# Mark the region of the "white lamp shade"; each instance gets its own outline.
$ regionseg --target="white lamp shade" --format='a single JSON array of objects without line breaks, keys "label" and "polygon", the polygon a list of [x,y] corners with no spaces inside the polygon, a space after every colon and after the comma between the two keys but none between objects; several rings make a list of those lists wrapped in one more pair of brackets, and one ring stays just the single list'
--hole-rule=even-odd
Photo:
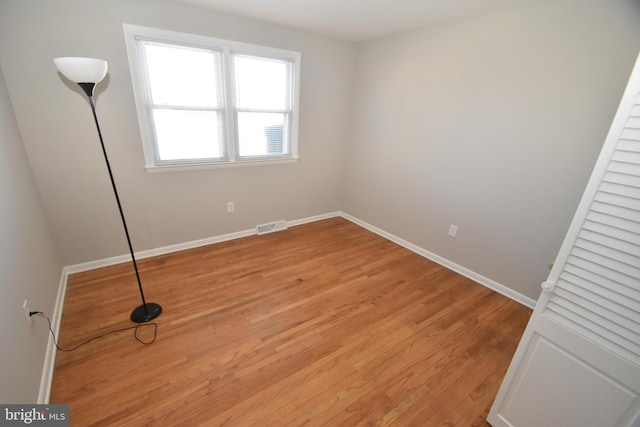
[{"label": "white lamp shade", "polygon": [[107,72],[107,61],[93,58],[73,57],[62,57],[54,59],[55,66],[66,78],[76,83],[97,83],[104,79]]}]

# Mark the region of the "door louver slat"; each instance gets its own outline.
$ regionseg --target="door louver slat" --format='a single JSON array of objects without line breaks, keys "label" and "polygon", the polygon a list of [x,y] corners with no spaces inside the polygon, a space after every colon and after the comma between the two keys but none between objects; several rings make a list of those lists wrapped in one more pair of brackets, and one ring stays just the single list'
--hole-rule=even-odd
[{"label": "door louver slat", "polygon": [[610,159],[607,168],[571,250],[544,312],[549,317],[615,353],[640,366],[640,97],[638,97]]}]

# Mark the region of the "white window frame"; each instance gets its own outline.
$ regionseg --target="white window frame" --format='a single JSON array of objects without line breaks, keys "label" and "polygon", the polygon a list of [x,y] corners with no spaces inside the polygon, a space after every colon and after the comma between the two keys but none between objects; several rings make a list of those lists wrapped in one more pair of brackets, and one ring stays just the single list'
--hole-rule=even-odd
[{"label": "white window frame", "polygon": [[[260,165],[284,163],[295,163],[298,159],[298,129],[301,53],[292,51],[184,33],[128,24],[123,24],[124,35],[131,75],[145,162],[145,167],[148,172],[178,171],[226,167]],[[222,52],[222,69],[224,138],[226,158],[218,160],[190,160],[162,161],[158,159],[150,107],[146,87],[146,67],[141,50],[140,40],[205,48]],[[236,117],[238,109],[235,104],[235,86],[232,54],[244,54],[257,57],[270,58],[287,61],[292,64],[292,92],[290,96],[290,153],[283,155],[242,157],[238,156],[237,127]]]}]

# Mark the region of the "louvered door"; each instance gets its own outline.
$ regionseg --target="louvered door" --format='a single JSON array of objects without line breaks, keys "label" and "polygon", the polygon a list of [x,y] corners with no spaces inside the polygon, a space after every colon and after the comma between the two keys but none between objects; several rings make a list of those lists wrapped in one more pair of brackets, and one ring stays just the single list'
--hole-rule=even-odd
[{"label": "louvered door", "polygon": [[493,426],[540,427],[587,427],[640,426],[640,62],[639,58],[578,209],[538,302],[489,415],[488,420]]}]

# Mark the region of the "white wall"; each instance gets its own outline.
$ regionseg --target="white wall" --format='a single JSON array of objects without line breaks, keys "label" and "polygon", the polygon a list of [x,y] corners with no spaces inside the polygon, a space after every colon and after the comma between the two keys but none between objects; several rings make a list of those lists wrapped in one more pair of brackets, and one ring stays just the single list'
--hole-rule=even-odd
[{"label": "white wall", "polygon": [[23,301],[27,299],[32,310],[43,311],[51,317],[54,305],[62,268],[61,257],[54,246],[46,221],[9,98],[1,68],[0,71],[0,268],[0,403],[36,403],[48,336],[48,328],[45,319],[35,319],[29,325],[22,307]]},{"label": "white wall", "polygon": [[[108,82],[98,86],[96,102],[100,122],[135,249],[139,251],[210,237],[252,228],[257,224],[280,219],[297,219],[339,210],[344,172],[344,157],[347,140],[354,64],[354,45],[281,27],[161,1],[141,0],[4,0],[0,5],[0,59],[19,124],[55,239],[62,251],[65,266],[125,254],[127,248],[88,104],[77,89],[66,83],[56,72],[51,59],[58,56],[86,56],[103,58],[109,61]],[[302,52],[301,106],[299,141],[300,160],[297,164],[157,174],[148,174],[145,170],[121,23],[155,27],[283,48]],[[235,214],[226,213],[227,201],[235,201]]]},{"label": "white wall", "polygon": [[[353,128],[343,209],[354,216],[536,300],[550,263],[554,260],[608,130],[640,46],[640,2],[628,0],[598,1],[548,1],[538,6],[487,15],[365,43],[359,46]],[[460,226],[455,240],[447,235],[450,223]]]}]

